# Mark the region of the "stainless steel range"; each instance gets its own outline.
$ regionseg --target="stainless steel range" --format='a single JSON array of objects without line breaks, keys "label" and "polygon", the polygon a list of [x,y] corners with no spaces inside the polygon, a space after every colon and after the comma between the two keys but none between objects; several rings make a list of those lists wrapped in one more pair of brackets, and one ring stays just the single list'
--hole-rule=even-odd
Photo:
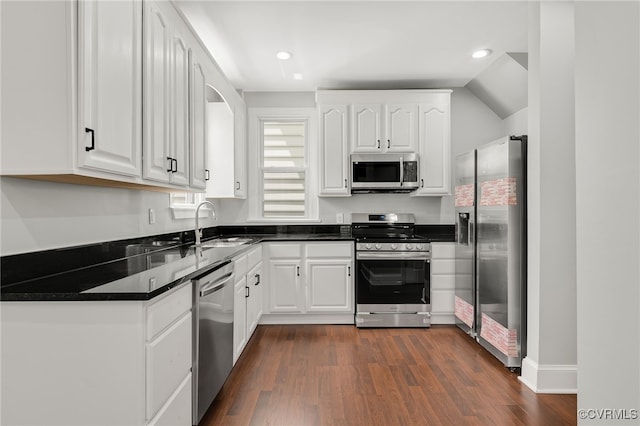
[{"label": "stainless steel range", "polygon": [[411,214],[380,213],[376,214],[359,214],[352,214],[352,233],[356,240],[356,274],[355,289],[356,308],[355,321],[357,327],[429,327],[431,314],[430,291],[430,271],[431,245],[427,239],[415,234],[415,217]]}]

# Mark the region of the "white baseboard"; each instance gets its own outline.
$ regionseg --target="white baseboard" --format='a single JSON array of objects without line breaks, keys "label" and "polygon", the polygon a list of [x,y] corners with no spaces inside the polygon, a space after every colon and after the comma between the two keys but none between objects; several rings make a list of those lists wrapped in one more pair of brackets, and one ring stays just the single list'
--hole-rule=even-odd
[{"label": "white baseboard", "polygon": [[287,324],[349,324],[354,325],[354,313],[344,314],[308,314],[263,314],[260,321],[260,324],[276,325]]},{"label": "white baseboard", "polygon": [[577,365],[540,365],[526,356],[522,363],[520,381],[537,393],[566,394],[572,394],[577,393]]},{"label": "white baseboard", "polygon": [[455,324],[455,315],[452,313],[432,313],[431,318],[431,325],[446,324]]}]

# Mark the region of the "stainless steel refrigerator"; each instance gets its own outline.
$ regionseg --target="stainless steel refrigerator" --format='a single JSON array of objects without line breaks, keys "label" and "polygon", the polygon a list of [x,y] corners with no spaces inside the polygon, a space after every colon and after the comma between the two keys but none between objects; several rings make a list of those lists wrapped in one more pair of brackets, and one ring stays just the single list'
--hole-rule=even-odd
[{"label": "stainless steel refrigerator", "polygon": [[455,174],[456,254],[455,309],[456,324],[476,340],[507,367],[514,370],[520,367],[526,351],[526,136],[512,136],[499,139],[456,157]]}]

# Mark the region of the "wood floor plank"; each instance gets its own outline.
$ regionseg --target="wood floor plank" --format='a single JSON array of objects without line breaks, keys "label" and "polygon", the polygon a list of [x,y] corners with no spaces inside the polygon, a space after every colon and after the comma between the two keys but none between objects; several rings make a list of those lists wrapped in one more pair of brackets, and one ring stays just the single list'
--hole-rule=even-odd
[{"label": "wood floor plank", "polygon": [[220,393],[199,426],[236,425],[312,426],[337,425],[409,425],[576,425],[576,395],[538,395],[519,382],[518,378],[464,333],[453,326],[435,326],[429,329],[361,329],[348,325],[261,325],[255,332]]}]

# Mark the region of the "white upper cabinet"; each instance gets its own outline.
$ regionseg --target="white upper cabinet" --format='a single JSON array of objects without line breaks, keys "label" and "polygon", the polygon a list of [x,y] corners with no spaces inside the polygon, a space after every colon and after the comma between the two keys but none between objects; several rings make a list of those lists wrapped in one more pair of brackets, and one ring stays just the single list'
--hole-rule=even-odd
[{"label": "white upper cabinet", "polygon": [[352,152],[357,153],[402,152],[415,152],[417,148],[417,131],[416,120],[417,108],[415,104],[356,104],[351,105],[352,115]]},{"label": "white upper cabinet", "polygon": [[207,101],[206,105],[208,129],[208,143],[209,151],[208,158],[210,170],[210,178],[207,184],[207,198],[246,198],[246,115],[244,103],[233,106],[213,87],[207,87]]},{"label": "white upper cabinet", "polygon": [[191,155],[190,174],[191,172],[190,184],[192,188],[206,189],[206,182],[209,178],[209,171],[207,168],[207,135],[206,104],[205,89],[206,91],[205,76],[203,66],[197,54],[192,53],[190,69],[191,73],[191,111],[192,117],[191,124],[192,128],[191,135]]},{"label": "white upper cabinet", "polygon": [[450,139],[450,109],[449,94],[442,94],[436,102],[419,104],[420,148],[420,163],[419,167],[420,185],[413,195],[420,196],[441,196],[451,194],[451,166]]},{"label": "white upper cabinet", "polygon": [[384,153],[391,152],[419,154],[419,168],[420,188],[411,194],[417,196],[442,196],[450,193],[450,90],[385,90],[375,91],[326,90],[316,92],[320,123],[319,135],[320,149],[320,160],[319,171],[321,196],[350,196],[350,159],[348,149],[353,153]]},{"label": "white upper cabinet", "polygon": [[[209,85],[217,88],[235,110],[244,108],[243,100],[223,74],[171,2],[159,1],[122,0],[106,1],[7,2],[2,5],[2,38],[21,41],[2,45],[2,62],[21,65],[3,68],[2,150],[0,174],[55,181],[106,186],[143,187],[203,191],[208,177],[205,87]],[[233,125],[243,130],[245,123],[243,115]],[[246,186],[241,173],[237,179],[243,192]]]},{"label": "white upper cabinet", "polygon": [[132,176],[140,176],[141,144],[141,84],[142,68],[141,53],[142,31],[142,3],[134,0],[114,2],[78,2],[79,76],[79,141],[77,153],[79,166]]},{"label": "white upper cabinet", "polygon": [[144,178],[182,186],[189,185],[189,169],[190,157],[189,134],[189,48],[180,30],[182,22],[173,8],[168,2],[147,1],[145,5],[145,82],[143,163],[144,167]]},{"label": "white upper cabinet", "polygon": [[133,0],[114,2],[2,2],[2,35],[4,40],[13,40],[2,45],[2,63],[15,65],[2,67],[2,155],[0,169],[3,175],[26,176],[68,182],[102,182],[106,179],[113,181],[136,182],[141,180],[142,105],[142,2]]},{"label": "white upper cabinet", "polygon": [[354,104],[351,106],[352,138],[353,145],[352,152],[377,152],[382,151],[383,147],[381,136],[383,131],[382,126],[382,105],[378,104]]},{"label": "white upper cabinet", "polygon": [[349,173],[349,150],[347,105],[319,105],[320,151],[320,196],[350,196]]},{"label": "white upper cabinet", "polygon": [[172,167],[171,157],[168,155],[170,134],[169,107],[171,40],[167,18],[156,2],[147,2],[145,14],[145,91],[144,114],[144,178],[168,183]]},{"label": "white upper cabinet", "polygon": [[383,142],[387,152],[415,152],[417,147],[418,132],[416,116],[417,116],[417,105],[409,103],[407,104],[389,104],[385,105],[385,124],[386,138]]}]

